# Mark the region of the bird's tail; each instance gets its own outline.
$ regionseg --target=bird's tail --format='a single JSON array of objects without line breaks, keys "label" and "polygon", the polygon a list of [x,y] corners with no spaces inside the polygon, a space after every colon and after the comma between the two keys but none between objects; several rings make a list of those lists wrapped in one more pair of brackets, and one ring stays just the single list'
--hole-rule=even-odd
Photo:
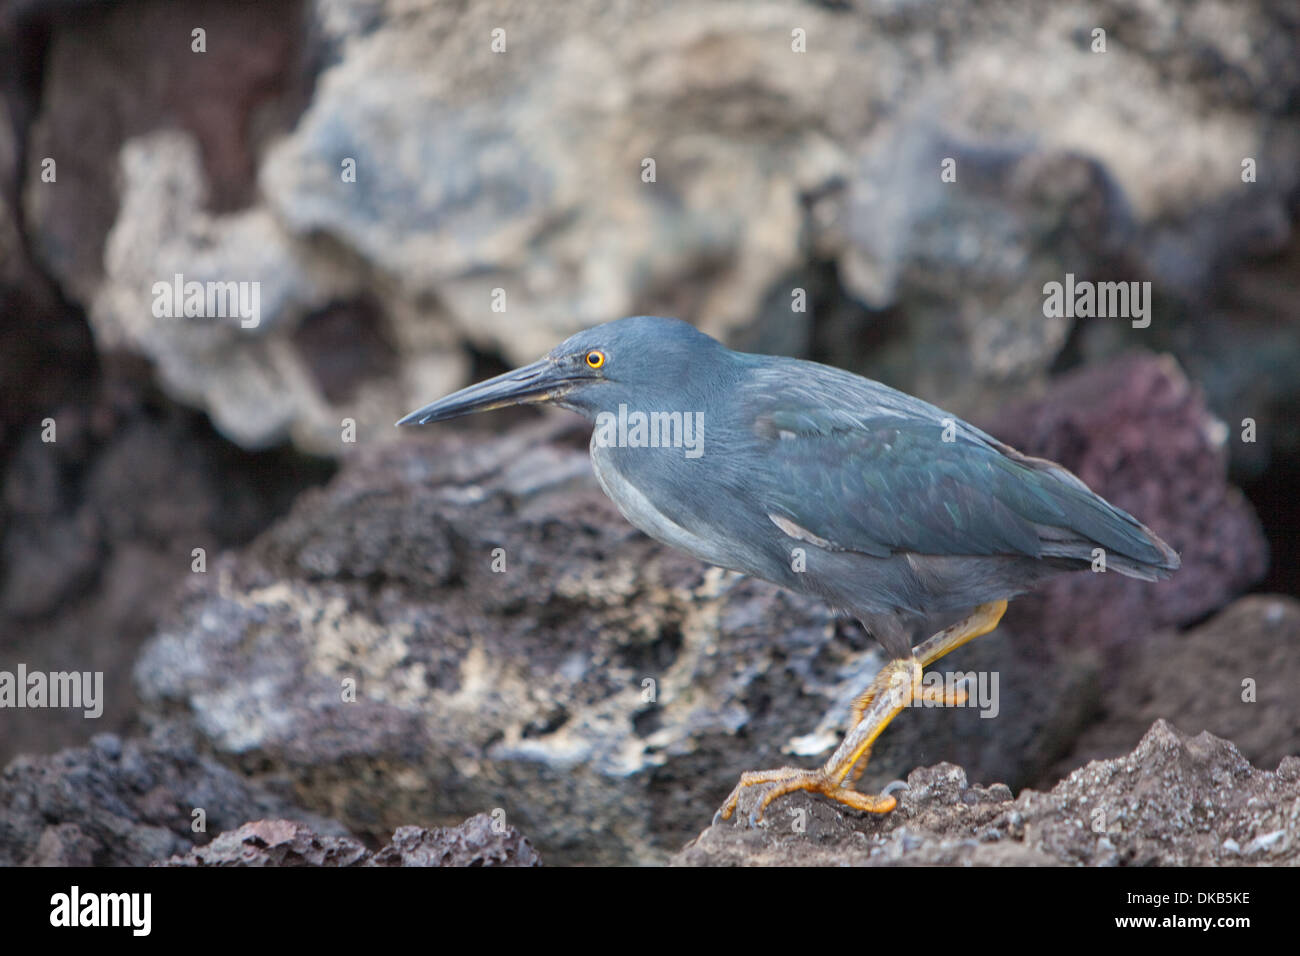
[{"label": "bird's tail", "polygon": [[1053,477],[1051,497],[1066,518],[1065,526],[1037,524],[1042,557],[1059,559],[1076,566],[1079,561],[1090,565],[1098,559],[1097,548],[1102,549],[1106,568],[1134,578],[1150,581],[1167,579],[1182,565],[1178,553],[1150,529],[1127,512],[1113,505],[1094,492],[1074,474],[1056,463],[1016,453],[1020,463]]},{"label": "bird's tail", "polygon": [[[1126,576],[1147,581],[1157,581],[1169,578],[1182,565],[1178,554],[1156,534],[1120,509],[1114,508],[1115,515],[1132,523],[1131,528],[1116,529],[1121,535],[1106,535],[1113,543],[1109,547],[1102,541],[1073,534],[1067,529],[1044,526],[1038,528],[1044,558],[1058,560],[1070,567],[1095,563],[1100,555],[1104,560],[1106,569],[1116,571]],[[1140,550],[1157,557],[1134,557],[1132,540],[1136,537],[1141,545]],[[1116,546],[1115,541],[1122,541],[1122,546]]]}]

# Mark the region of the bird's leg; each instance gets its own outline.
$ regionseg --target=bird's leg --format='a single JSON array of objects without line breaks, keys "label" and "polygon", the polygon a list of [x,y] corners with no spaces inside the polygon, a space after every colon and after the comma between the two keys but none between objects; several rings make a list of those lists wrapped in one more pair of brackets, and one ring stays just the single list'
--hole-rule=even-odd
[{"label": "bird's leg", "polygon": [[[913,651],[923,668],[966,643],[995,629],[1007,608],[1007,601],[1001,600],[978,606],[970,615],[930,637]],[[941,694],[936,690],[932,696],[921,695],[924,700],[941,701],[943,706],[956,707],[964,705],[968,698],[967,692],[959,687]],[[850,726],[857,727],[876,692],[876,680],[855,702]],[[869,748],[858,760],[851,776],[851,784],[856,784],[865,770],[870,754]]]},{"label": "bird's leg", "polygon": [[[854,724],[840,745],[821,769],[813,771],[787,767],[776,770],[745,773],[716,816],[728,820],[735,810],[744,789],[756,785],[767,785],[768,789],[750,815],[751,824],[756,823],[768,805],[778,797],[799,790],[820,793],[853,808],[873,812],[888,812],[896,806],[896,799],[890,795],[872,796],[852,790],[852,784],[862,773],[874,741],[896,716],[918,696],[923,668],[971,640],[994,630],[1006,609],[1006,600],[979,605],[971,615],[929,638],[916,648],[913,656],[889,661],[877,675],[868,689],[854,704]],[[965,700],[965,692],[960,690],[944,696],[944,702]],[[846,786],[845,780],[856,768],[853,778]]]},{"label": "bird's leg", "polygon": [[[934,706],[957,707],[963,706],[969,697],[965,688],[954,688],[950,690],[935,689],[920,689],[914,696],[914,700],[918,700]],[[860,723],[867,708],[874,696],[874,681],[872,686],[855,702],[852,727]],[[850,786],[855,787],[865,771],[869,761],[871,749],[867,748],[858,758],[849,778]]]},{"label": "bird's leg", "polygon": [[[996,628],[1007,607],[1005,599],[978,606],[972,614],[935,634],[914,649],[914,655],[924,667],[973,639],[988,633]],[[874,680],[871,686],[854,702],[850,726],[855,726],[861,722],[862,716],[875,694],[876,684]],[[956,689],[940,698],[945,706],[960,706],[966,702],[967,696],[964,690]]]},{"label": "bird's leg", "polygon": [[914,653],[923,666],[928,666],[955,649],[976,638],[988,634],[997,627],[1008,606],[1006,600],[1000,600],[979,605],[971,615],[930,637],[915,648]]},{"label": "bird's leg", "polygon": [[863,720],[848,735],[826,764],[817,771],[786,767],[778,770],[745,773],[717,815],[721,820],[730,819],[745,788],[761,784],[769,785],[758,805],[750,814],[751,825],[757,823],[767,806],[778,797],[799,790],[820,793],[852,808],[872,812],[889,812],[897,804],[894,797],[863,794],[843,785],[844,779],[857,761],[867,752],[877,736],[900,711],[906,707],[919,687],[921,668],[915,657],[888,662],[872,683],[876,692]]},{"label": "bird's leg", "polygon": [[[853,707],[850,731],[862,724],[872,704],[881,692],[888,690],[889,668],[887,664],[877,675],[868,688],[856,699]],[[857,755],[849,777],[848,786],[855,787],[857,782],[865,771],[870,758],[871,746],[869,745]],[[919,665],[916,670],[911,700],[920,693],[921,670]]]},{"label": "bird's leg", "polygon": [[[967,694],[964,688],[955,688],[951,691],[935,689],[930,691],[921,689],[917,691],[916,698],[928,703],[941,703],[945,706],[961,706],[967,701]],[[863,720],[866,711],[877,693],[876,683],[873,679],[873,684],[854,701],[849,727],[855,727]],[[855,774],[854,779],[861,775]]]}]

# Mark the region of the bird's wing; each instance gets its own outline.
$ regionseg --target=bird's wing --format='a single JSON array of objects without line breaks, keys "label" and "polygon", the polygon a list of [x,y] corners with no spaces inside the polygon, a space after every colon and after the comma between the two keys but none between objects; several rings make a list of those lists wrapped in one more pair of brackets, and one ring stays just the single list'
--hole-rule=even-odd
[{"label": "bird's wing", "polygon": [[997,462],[995,454],[968,441],[943,442],[943,425],[889,416],[864,419],[849,427],[816,412],[773,410],[756,421],[757,435],[768,445],[761,503],[782,530],[800,529],[839,548],[883,556],[900,551],[934,555],[1040,554],[1040,541],[1033,522],[1064,518],[1062,513],[1037,495],[1032,485],[1021,488]]},{"label": "bird's wing", "polygon": [[932,555],[1021,555],[1036,557],[1054,553],[1052,528],[1080,542],[1092,542],[1141,562],[1163,562],[1166,556],[1135,519],[1101,499],[1070,473],[1052,463],[1023,456],[963,422],[923,402],[871,383],[886,395],[859,413],[833,404],[800,400],[798,394],[775,398],[758,394],[749,403],[753,438],[763,445],[760,503],[781,530],[827,546],[881,556],[902,552]]}]

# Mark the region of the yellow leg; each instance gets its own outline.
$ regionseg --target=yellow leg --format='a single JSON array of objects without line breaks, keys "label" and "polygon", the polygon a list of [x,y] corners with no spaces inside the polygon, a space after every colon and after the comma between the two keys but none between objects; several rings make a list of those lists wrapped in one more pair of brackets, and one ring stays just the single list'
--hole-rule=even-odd
[{"label": "yellow leg", "polygon": [[[932,706],[939,705],[950,707],[959,707],[964,705],[969,697],[963,688],[956,688],[951,691],[929,690],[922,690],[915,698]],[[868,766],[871,751],[869,747],[859,757],[849,777],[850,784],[855,787]],[[855,702],[853,727],[861,722],[862,715],[872,699],[873,691],[869,689]]]},{"label": "yellow leg", "polygon": [[987,604],[979,605],[970,616],[930,637],[914,650],[914,654],[920,661],[923,667],[928,666],[952,651],[976,638],[987,634],[996,629],[1008,606],[1006,600],[999,600]]},{"label": "yellow leg", "polygon": [[745,773],[717,815],[721,820],[730,819],[745,788],[761,784],[768,787],[750,816],[751,825],[756,824],[769,804],[778,797],[799,790],[806,790],[822,794],[855,809],[871,812],[888,812],[896,806],[894,796],[875,796],[860,793],[844,785],[844,779],[855,763],[865,755],[878,735],[899,712],[910,703],[914,693],[919,689],[920,665],[915,658],[889,661],[873,681],[874,697],[862,722],[848,735],[823,768],[814,771],[788,767],[776,770]]},{"label": "yellow leg", "polygon": [[[888,812],[897,805],[892,795],[873,796],[859,793],[851,787],[864,770],[873,744],[882,731],[920,692],[922,668],[973,639],[994,630],[1006,609],[1006,600],[980,606],[968,617],[924,641],[912,657],[888,662],[854,705],[852,728],[822,769],[812,771],[788,767],[776,770],[745,773],[714,819],[730,819],[746,787],[765,784],[768,789],[750,815],[750,825],[756,824],[769,804],[778,797],[799,790],[816,792],[856,809],[872,812]],[[944,702],[965,702],[965,691],[944,695]],[[844,782],[851,772],[853,777],[847,786]]]},{"label": "yellow leg", "polygon": [[[996,628],[1007,608],[1007,601],[1001,600],[979,606],[967,617],[932,636],[914,649],[914,655],[924,668],[971,640],[989,633]],[[850,726],[855,726],[859,723],[875,692],[875,681],[855,702]],[[957,691],[951,698],[946,695],[943,703],[948,706],[959,706],[966,701],[965,691]]]}]

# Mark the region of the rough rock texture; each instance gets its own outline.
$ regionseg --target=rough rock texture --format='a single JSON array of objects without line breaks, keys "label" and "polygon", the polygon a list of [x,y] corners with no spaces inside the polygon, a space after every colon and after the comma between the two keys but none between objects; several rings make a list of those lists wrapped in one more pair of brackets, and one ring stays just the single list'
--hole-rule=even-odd
[{"label": "rough rock texture", "polygon": [[211,843],[159,864],[166,866],[316,866],[337,867],[363,865],[392,867],[449,866],[541,866],[541,859],[526,838],[507,825],[495,826],[491,815],[479,814],[456,827],[428,829],[414,826],[401,827],[393,834],[392,843],[373,853],[357,840],[344,836],[321,836],[304,824],[285,820],[263,820],[245,824],[236,830],[219,835]]},{"label": "rough rock texture", "polygon": [[[110,734],[97,735],[88,747],[67,749],[51,756],[22,756],[9,763],[0,774],[0,865],[103,866],[140,866],[182,852],[250,818],[290,816],[329,836],[344,834],[340,825],[294,807],[291,802],[254,784],[215,761],[195,755],[193,740],[173,732],[149,740],[120,738]],[[196,833],[194,810],[203,810],[205,829]]]},{"label": "rough rock texture", "polygon": [[197,867],[220,866],[285,867],[299,866],[340,867],[355,865],[364,860],[369,853],[360,841],[345,835],[321,836],[304,824],[288,820],[269,819],[247,823],[234,830],[221,833],[206,845],[192,849],[183,856],[174,856],[157,865]]},{"label": "rough rock texture", "polygon": [[1057,379],[1041,397],[1004,408],[986,427],[1000,439],[1024,451],[1062,463],[1104,497],[1138,517],[1179,552],[1183,567],[1170,580],[1151,585],[1113,573],[1064,576],[1013,603],[1006,623],[1034,639],[1098,647],[1121,645],[1161,627],[1194,623],[1261,579],[1268,565],[1268,550],[1257,515],[1238,490],[1226,482],[1228,443],[1236,436],[1207,410],[1202,394],[1171,358],[1129,354],[1114,362],[1082,369]]},{"label": "rough rock texture", "polygon": [[[553,419],[488,442],[439,429],[426,443],[368,450],[351,461],[330,487],[302,497],[291,514],[239,554],[190,584],[175,615],[144,651],[136,670],[147,711],[189,721],[218,751],[256,773],[269,767],[293,780],[303,804],[341,819],[353,832],[379,834],[410,820],[455,820],[486,806],[503,808],[554,862],[654,861],[692,832],[745,770],[798,762],[814,766],[837,742],[854,696],[870,681],[881,658],[856,625],[834,623],[825,609],[761,582],[730,577],[656,544],[630,528],[593,484],[585,451],[586,428]],[[1014,623],[945,660],[942,671],[982,671],[999,679],[994,717],[975,709],[917,708],[900,717],[878,746],[862,786],[877,787],[920,764],[960,759],[977,779],[1027,786],[1067,753],[1108,682],[1099,640],[1057,641],[1107,627],[1109,605],[1089,593],[1111,581],[1083,573],[1079,587],[1029,617],[1033,630]],[[1102,454],[1082,423],[1075,431],[1092,479],[1106,491],[1148,495],[1151,513],[1171,516],[1171,540],[1193,540],[1206,516],[1158,497],[1185,492],[1173,473],[1188,467],[1224,493],[1221,457],[1200,435],[1211,423],[1198,403],[1181,394],[1160,416],[1134,415],[1151,448],[1176,450],[1170,459],[1142,459],[1151,470],[1134,472],[1123,454]],[[1184,575],[1233,570],[1245,586],[1227,541],[1219,554],[1188,548]],[[1126,636],[1139,636],[1143,615],[1181,623],[1180,604],[1136,605]],[[1119,397],[1149,402],[1147,364],[1129,366],[1136,383]],[[1234,558],[1248,569],[1257,558],[1248,548]]]},{"label": "rough rock texture", "polygon": [[542,860],[527,839],[511,826],[487,813],[481,813],[467,820],[459,826],[429,830],[421,827],[410,826],[398,828],[390,844],[374,854],[368,865],[380,866],[540,866]]},{"label": "rough rock texture", "polygon": [[[100,347],[142,351],[154,361],[162,387],[175,397],[206,409],[225,436],[243,447],[257,448],[283,441],[295,424],[311,423],[316,434],[298,436],[301,446],[340,449],[339,417],[317,396],[318,409],[304,408],[305,398],[321,392],[308,365],[281,326],[361,293],[358,273],[324,254],[310,260],[289,243],[264,207],[220,216],[206,211],[198,142],[180,131],[162,131],[127,141],[121,152],[122,199],[119,219],[108,236],[102,257],[107,281],[87,310]],[[176,314],[156,317],[156,281],[173,286],[177,274],[188,282],[257,282],[257,301],[225,308],[226,316],[187,318],[178,314],[183,305],[171,297]],[[140,260],[140,248],[155,249],[152,259]]]},{"label": "rough rock texture", "polygon": [[1273,773],[1252,767],[1231,743],[1204,732],[1193,738],[1159,719],[1131,754],[1086,765],[1046,793],[1026,789],[1015,800],[1006,786],[971,787],[962,768],[948,764],[914,770],[894,812],[877,816],[847,810],[801,793],[774,803],[758,828],[750,828],[742,816],[710,826],[672,860],[677,865],[985,865],[1196,866],[1219,865],[1295,865],[1300,862],[1300,757],[1288,756]]},{"label": "rough rock texture", "polygon": [[[1164,311],[1138,340],[1174,345],[1161,324],[1216,325],[1192,311],[1243,254],[1272,254],[1287,243],[1300,140],[1289,106],[1300,88],[1294,12],[1276,4],[1200,2],[1163,7],[1097,0],[1044,9],[1030,0],[910,5],[581,0],[545,10],[526,0],[468,4],[401,0],[172,4],[159,1],[93,6],[53,31],[44,92],[25,154],[24,198],[34,247],[67,296],[88,310],[98,338],[149,356],[170,395],[208,410],[221,432],[249,448],[290,436],[300,446],[335,455],[343,416],[375,429],[467,375],[459,341],[516,361],[532,358],[578,327],[643,310],[681,314],[741,345],[798,353],[819,339],[828,353],[965,414],[985,410],[1045,373],[1070,340],[1072,321],[1042,315],[1041,284],[1064,277],[1153,280]],[[179,270],[191,278],[263,282],[262,327],[153,318],[147,291]],[[296,331],[323,313],[371,343],[338,392],[327,387],[331,351],[305,348]],[[44,156],[61,159],[58,189],[35,178]],[[190,53],[189,30],[199,20],[209,29],[208,54]],[[851,299],[851,321],[813,327]],[[1241,182],[1242,157],[1257,160],[1257,181]],[[1092,28],[1107,27],[1107,52],[1093,52]],[[795,289],[815,292],[807,309],[794,308]],[[940,180],[943,160],[955,160],[956,182]],[[1215,397],[1241,392],[1234,378]],[[823,296],[816,275],[833,274]]]},{"label": "rough rock texture", "polygon": [[1101,718],[1082,735],[1071,754],[1047,777],[1054,780],[1088,761],[1122,755],[1156,717],[1164,717],[1179,726],[1211,732],[1233,742],[1246,758],[1258,766],[1269,767],[1300,749],[1300,633],[1300,601],[1281,595],[1252,595],[1240,599],[1208,621],[1185,633],[1172,630],[1154,634],[1132,644],[1112,668],[1101,699]]}]

